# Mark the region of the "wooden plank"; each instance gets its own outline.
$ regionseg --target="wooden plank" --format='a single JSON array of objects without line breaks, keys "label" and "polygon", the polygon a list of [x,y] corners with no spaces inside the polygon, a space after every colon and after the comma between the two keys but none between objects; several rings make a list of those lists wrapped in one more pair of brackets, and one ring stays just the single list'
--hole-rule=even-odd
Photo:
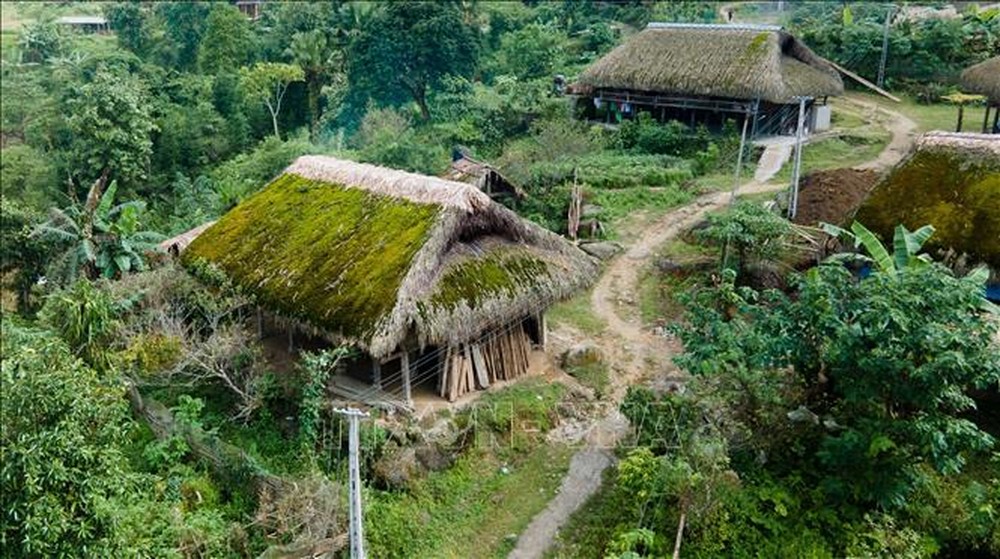
[{"label": "wooden plank", "polygon": [[467,387],[469,392],[475,390],[476,384],[474,370],[474,364],[472,360],[470,349],[467,343],[464,350],[466,365]]},{"label": "wooden plank", "polygon": [[486,366],[485,360],[482,354],[480,346],[478,344],[472,346],[472,353],[474,365],[476,369],[476,374],[480,388],[484,389],[489,387],[490,383]]},{"label": "wooden plank", "polygon": [[849,71],[831,60],[827,60],[833,67],[842,73],[854,79],[863,85],[884,96],[898,103],[902,100],[853,72]]},{"label": "wooden plank", "polygon": [[461,358],[456,350],[451,357],[449,369],[449,386],[448,399],[453,402],[457,398],[459,389],[458,387],[459,381],[459,369],[458,360]]}]

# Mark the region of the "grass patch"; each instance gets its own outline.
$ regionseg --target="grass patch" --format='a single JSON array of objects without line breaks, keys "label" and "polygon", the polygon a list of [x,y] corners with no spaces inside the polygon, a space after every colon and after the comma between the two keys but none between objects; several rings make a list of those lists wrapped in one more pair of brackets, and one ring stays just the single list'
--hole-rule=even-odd
[{"label": "grass patch", "polygon": [[[662,273],[652,266],[645,269],[639,278],[638,291],[638,306],[642,323],[648,326],[661,326],[680,319],[683,315],[684,309],[676,296],[693,288],[697,282],[694,278],[682,278]],[[714,248],[686,242],[680,239],[675,239],[665,245],[659,252],[659,257],[686,260],[706,258],[718,259],[718,253]]]},{"label": "grass patch", "polygon": [[566,366],[566,372],[577,380],[582,384],[593,390],[595,396],[599,399],[604,397],[609,384],[609,369],[607,364],[602,360],[599,360],[590,362]]},{"label": "grass patch", "polygon": [[594,336],[601,334],[606,330],[607,326],[606,322],[594,313],[590,304],[590,291],[579,294],[570,299],[558,303],[551,307],[547,313],[548,320],[554,325],[565,325],[574,328],[587,335]]},{"label": "grass patch", "polygon": [[[854,167],[877,157],[889,142],[889,133],[880,127],[871,126],[853,130],[850,134],[820,140],[805,145],[802,154],[802,176],[814,171],[850,167]],[[793,156],[771,180],[773,182],[785,182],[791,179],[794,158]]]},{"label": "grass patch", "polygon": [[520,533],[553,496],[568,468],[572,450],[566,446],[541,444],[542,435],[556,424],[555,407],[565,393],[564,385],[532,379],[483,396],[473,407],[460,413],[456,420],[458,427],[475,421],[477,437],[470,449],[462,454],[453,467],[416,481],[409,492],[370,491],[366,496],[366,533],[373,557],[505,557],[516,542],[507,535]]},{"label": "grass patch", "polygon": [[[886,109],[901,113],[914,121],[920,132],[935,130],[955,131],[958,111],[957,106],[947,103],[923,104],[918,103],[910,96],[900,96],[903,102],[897,103],[875,94],[852,92],[851,96]],[[981,132],[984,106],[970,106],[965,107],[962,131],[967,132]]]},{"label": "grass patch", "polygon": [[601,219],[612,224],[612,229],[615,229],[614,224],[640,210],[663,210],[672,208],[687,202],[694,196],[689,192],[676,187],[663,187],[657,188],[641,187],[632,188],[592,190],[592,201],[603,208]]},{"label": "grass patch", "polygon": [[535,515],[542,510],[553,496],[568,468],[572,450],[563,446],[546,446],[542,445],[510,462],[505,462],[489,451],[473,451],[465,455],[449,470],[433,474],[418,483],[412,491],[402,494],[371,490],[365,497],[366,507],[365,528],[371,556],[384,558],[433,557],[505,557],[515,544],[506,536],[521,532]]}]

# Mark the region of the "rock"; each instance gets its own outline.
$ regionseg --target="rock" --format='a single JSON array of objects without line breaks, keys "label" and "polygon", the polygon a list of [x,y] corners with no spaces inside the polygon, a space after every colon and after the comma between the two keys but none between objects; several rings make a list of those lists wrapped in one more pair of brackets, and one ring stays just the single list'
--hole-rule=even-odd
[{"label": "rock", "polygon": [[430,471],[440,471],[449,468],[454,462],[454,457],[450,454],[446,452],[437,444],[427,443],[414,448],[415,455],[421,466]]},{"label": "rock", "polygon": [[604,357],[601,351],[596,346],[589,344],[580,344],[570,348],[564,352],[561,358],[562,367],[566,369],[590,365],[603,361]]},{"label": "rock", "polygon": [[376,479],[390,489],[407,489],[422,472],[415,449],[411,447],[402,448],[394,447],[385,452],[379,460],[374,464],[373,473]]},{"label": "rock", "polygon": [[606,260],[611,258],[624,249],[619,243],[607,241],[595,242],[580,243],[579,248],[584,252],[601,260]]},{"label": "rock", "polygon": [[593,204],[583,204],[581,211],[581,217],[586,218],[591,218],[599,216],[603,211],[603,207]]}]

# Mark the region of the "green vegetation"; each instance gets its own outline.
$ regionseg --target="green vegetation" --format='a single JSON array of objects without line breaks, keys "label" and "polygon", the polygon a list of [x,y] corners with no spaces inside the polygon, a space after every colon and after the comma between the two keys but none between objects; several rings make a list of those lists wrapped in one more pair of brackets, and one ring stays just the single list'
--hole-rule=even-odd
[{"label": "green vegetation", "polygon": [[683,395],[656,395],[645,389],[632,389],[621,408],[636,430],[608,486],[573,521],[554,555],[592,557],[629,553],[656,557],[674,548],[677,523],[686,520],[681,551],[690,556],[847,556],[888,553],[924,557],[939,553],[997,553],[996,523],[980,513],[1000,504],[995,469],[994,424],[976,410],[969,390],[995,387],[1000,377],[1000,360],[995,350],[996,322],[983,315],[982,273],[958,278],[941,265],[915,256],[928,231],[900,232],[896,261],[858,281],[837,260],[800,275],[793,294],[734,287],[735,273],[727,271],[720,286],[695,290],[689,301],[687,323],[677,328],[686,348],[677,362],[694,376]]},{"label": "green vegetation", "polygon": [[487,257],[454,264],[442,276],[438,290],[431,298],[431,304],[451,308],[461,301],[466,301],[472,306],[476,306],[488,298],[515,294],[517,289],[536,284],[542,276],[547,277],[548,270],[544,262],[516,250],[492,251]]}]

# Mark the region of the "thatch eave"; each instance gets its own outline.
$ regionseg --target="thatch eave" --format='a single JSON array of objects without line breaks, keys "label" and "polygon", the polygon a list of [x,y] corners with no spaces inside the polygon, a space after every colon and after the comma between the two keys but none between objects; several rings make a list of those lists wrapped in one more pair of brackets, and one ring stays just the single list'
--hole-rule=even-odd
[{"label": "thatch eave", "polygon": [[987,96],[993,104],[1000,104],[1000,56],[997,56],[967,68],[961,75],[961,84],[964,89],[970,92],[977,93]]}]

